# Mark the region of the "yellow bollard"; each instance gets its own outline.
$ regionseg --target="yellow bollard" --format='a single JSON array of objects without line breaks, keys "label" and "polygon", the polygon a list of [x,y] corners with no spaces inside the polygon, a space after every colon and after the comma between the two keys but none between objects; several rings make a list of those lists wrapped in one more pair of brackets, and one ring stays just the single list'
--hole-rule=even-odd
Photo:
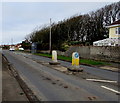
[{"label": "yellow bollard", "polygon": [[76,72],[82,72],[83,70],[84,69],[80,67],[79,62],[79,54],[77,52],[73,52],[72,55],[72,66],[67,68],[69,71]]},{"label": "yellow bollard", "polygon": [[77,67],[79,67],[79,54],[77,52],[73,52],[72,57],[72,66]]},{"label": "yellow bollard", "polygon": [[57,60],[57,51],[53,50],[52,53],[52,62],[49,62],[50,65],[59,65],[60,64]]},{"label": "yellow bollard", "polygon": [[53,62],[57,62],[57,53],[54,49],[52,52],[52,60]]}]

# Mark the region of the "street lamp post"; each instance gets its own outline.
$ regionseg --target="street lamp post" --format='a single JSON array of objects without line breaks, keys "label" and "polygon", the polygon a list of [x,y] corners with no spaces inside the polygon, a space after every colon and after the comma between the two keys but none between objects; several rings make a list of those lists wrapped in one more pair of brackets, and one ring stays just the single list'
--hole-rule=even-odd
[{"label": "street lamp post", "polygon": [[50,38],[49,43],[49,49],[51,54],[51,17],[50,19],[50,35],[49,40]]},{"label": "street lamp post", "polygon": [[13,45],[13,38],[11,38],[11,45]]}]

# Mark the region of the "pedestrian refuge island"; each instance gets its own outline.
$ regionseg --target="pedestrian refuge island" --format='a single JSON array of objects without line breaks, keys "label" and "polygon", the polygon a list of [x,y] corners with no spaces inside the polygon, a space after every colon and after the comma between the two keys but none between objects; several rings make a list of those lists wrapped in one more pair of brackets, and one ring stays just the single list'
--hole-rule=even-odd
[{"label": "pedestrian refuge island", "polygon": [[69,71],[78,72],[82,72],[83,70],[84,69],[80,67],[79,62],[79,53],[75,52],[73,52],[72,55],[72,66],[68,68]]},{"label": "pedestrian refuge island", "polygon": [[60,64],[57,60],[57,51],[53,50],[52,53],[52,61],[48,63],[51,65],[59,65]]}]

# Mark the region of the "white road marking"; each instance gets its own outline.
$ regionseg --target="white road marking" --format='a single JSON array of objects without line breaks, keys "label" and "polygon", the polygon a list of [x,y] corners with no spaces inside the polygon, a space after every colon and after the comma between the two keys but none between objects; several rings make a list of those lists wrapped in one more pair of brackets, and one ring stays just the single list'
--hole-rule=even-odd
[{"label": "white road marking", "polygon": [[104,82],[113,83],[117,83],[117,81],[104,80],[94,79],[86,79],[86,80],[99,82]]},{"label": "white road marking", "polygon": [[101,86],[101,87],[113,92],[120,94],[120,92],[111,88],[109,88],[105,86]]}]

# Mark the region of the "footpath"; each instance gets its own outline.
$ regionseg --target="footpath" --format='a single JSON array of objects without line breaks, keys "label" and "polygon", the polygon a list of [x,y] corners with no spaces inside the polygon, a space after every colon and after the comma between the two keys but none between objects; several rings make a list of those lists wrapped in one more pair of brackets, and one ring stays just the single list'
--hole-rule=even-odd
[{"label": "footpath", "polygon": [[4,60],[6,59],[2,57],[2,101],[3,103],[10,102],[16,102],[14,103],[18,102],[22,102],[21,103],[24,101],[25,103],[29,103],[28,100],[28,99],[22,89],[17,81],[14,77],[10,70],[9,71],[9,67],[6,60]]},{"label": "footpath", "polygon": [[9,103],[7,102],[14,103],[40,103],[40,101],[28,86],[22,79],[21,74],[20,76],[16,69],[11,65],[13,64],[10,64],[6,57],[3,54],[2,59],[2,103]]}]

